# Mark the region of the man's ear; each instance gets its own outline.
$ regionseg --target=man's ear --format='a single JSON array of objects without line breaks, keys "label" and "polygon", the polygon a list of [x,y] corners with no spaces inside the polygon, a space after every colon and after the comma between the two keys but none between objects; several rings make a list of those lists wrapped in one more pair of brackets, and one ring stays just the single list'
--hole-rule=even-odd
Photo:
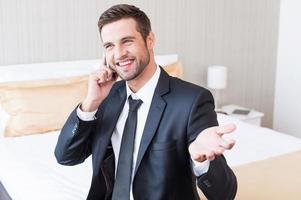
[{"label": "man's ear", "polygon": [[154,49],[155,41],[155,36],[153,32],[151,31],[150,31],[146,39],[147,46],[149,50],[153,50]]}]

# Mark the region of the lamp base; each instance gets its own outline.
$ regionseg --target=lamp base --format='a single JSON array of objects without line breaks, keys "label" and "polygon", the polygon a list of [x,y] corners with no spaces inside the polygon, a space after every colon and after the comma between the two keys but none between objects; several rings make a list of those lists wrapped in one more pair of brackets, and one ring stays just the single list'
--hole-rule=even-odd
[{"label": "lamp base", "polygon": [[219,99],[220,95],[220,91],[218,89],[214,89],[212,92],[214,100],[214,104],[216,112],[217,110],[221,110]]}]

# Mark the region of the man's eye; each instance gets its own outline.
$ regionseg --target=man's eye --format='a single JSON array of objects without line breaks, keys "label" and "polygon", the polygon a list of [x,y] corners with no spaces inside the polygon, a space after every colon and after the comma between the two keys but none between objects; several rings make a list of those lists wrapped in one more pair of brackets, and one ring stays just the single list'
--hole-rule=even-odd
[{"label": "man's eye", "polygon": [[112,45],[107,45],[106,44],[105,49],[109,49],[112,48]]},{"label": "man's eye", "polygon": [[134,41],[132,40],[125,40],[124,43],[128,44]]}]

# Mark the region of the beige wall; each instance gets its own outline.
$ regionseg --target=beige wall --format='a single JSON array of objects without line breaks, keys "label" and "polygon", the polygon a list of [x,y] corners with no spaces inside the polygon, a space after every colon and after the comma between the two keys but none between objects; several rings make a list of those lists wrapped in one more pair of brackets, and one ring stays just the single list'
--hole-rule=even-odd
[{"label": "beige wall", "polygon": [[221,64],[229,67],[229,86],[223,94],[223,103],[233,103],[257,109],[265,113],[264,125],[272,126],[276,56],[278,29],[279,0],[169,0],[121,1],[79,0],[28,0],[24,1],[14,0],[0,0],[0,65],[12,64],[97,58],[101,56],[100,42],[97,30],[97,21],[100,13],[113,4],[123,2],[132,3],[142,8],[150,16],[157,39],[156,53],[178,53],[185,66],[184,72],[186,80],[202,85],[206,84],[206,67],[213,64]]}]

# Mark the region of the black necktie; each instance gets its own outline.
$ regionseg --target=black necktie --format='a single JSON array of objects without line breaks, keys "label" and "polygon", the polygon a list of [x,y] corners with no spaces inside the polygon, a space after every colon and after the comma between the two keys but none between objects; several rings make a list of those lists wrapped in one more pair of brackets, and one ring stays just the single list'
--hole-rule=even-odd
[{"label": "black necktie", "polygon": [[118,162],[116,175],[113,192],[112,196],[112,200],[130,200],[130,190],[132,171],[133,155],[135,135],[136,131],[137,121],[137,111],[142,102],[141,100],[133,100],[129,95],[129,111],[127,119],[125,125],[122,137],[121,146],[120,148]]}]

